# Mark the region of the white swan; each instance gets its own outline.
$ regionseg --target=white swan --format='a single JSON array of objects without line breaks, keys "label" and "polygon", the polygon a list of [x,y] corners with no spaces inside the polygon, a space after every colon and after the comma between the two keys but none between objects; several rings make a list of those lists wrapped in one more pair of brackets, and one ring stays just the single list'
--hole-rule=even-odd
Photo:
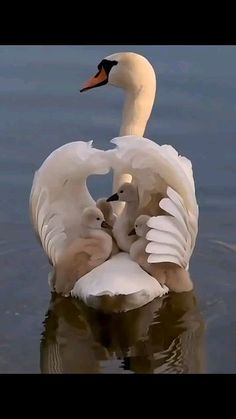
[{"label": "white swan", "polygon": [[[151,194],[160,193],[167,197],[160,201],[160,206],[168,215],[153,217],[148,222],[150,227],[149,238],[150,242],[147,248],[149,255],[148,262],[173,262],[187,270],[197,235],[198,213],[191,162],[178,154],[174,148],[166,145],[160,146],[147,139],[142,138],[154,101],[156,85],[155,73],[149,62],[141,55],[130,53],[120,53],[107,57],[99,64],[96,76],[87,83],[82,90],[109,83],[123,88],[127,91],[120,134],[122,136],[111,141],[117,146],[112,150],[105,151],[94,149],[91,143],[77,142],[67,144],[54,151],[44,162],[35,175],[30,198],[31,215],[34,228],[50,261],[54,266],[65,250],[77,236],[78,219],[83,209],[91,205],[96,205],[86,186],[86,179],[90,174],[107,174],[112,166],[114,172],[114,191],[122,183],[131,180],[138,186],[139,197],[142,207],[149,202]],[[127,253],[119,253],[81,278],[75,285],[71,295],[81,298],[86,304],[98,308],[106,308],[115,311],[125,311],[139,307],[168,291],[134,262]]]}]

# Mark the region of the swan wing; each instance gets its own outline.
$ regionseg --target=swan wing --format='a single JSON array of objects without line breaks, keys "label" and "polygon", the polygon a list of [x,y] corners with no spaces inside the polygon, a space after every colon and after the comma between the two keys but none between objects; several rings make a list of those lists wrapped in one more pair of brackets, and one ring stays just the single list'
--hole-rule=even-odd
[{"label": "swan wing", "polygon": [[78,141],[66,144],[52,152],[46,159],[35,174],[30,195],[30,210],[33,227],[37,236],[41,243],[44,250],[52,264],[54,265],[64,250],[71,242],[76,237],[80,214],[84,208],[91,205],[96,205],[88,190],[86,184],[87,177],[92,174],[105,174],[109,172],[110,166],[105,152],[92,147],[92,142]]},{"label": "swan wing", "polygon": [[101,308],[104,310],[116,312],[127,311],[143,306],[157,297],[161,297],[168,292],[168,288],[165,286],[162,287],[157,280],[142,270],[138,264],[131,260],[129,254],[123,252],[114,256],[79,279],[71,292],[71,296],[80,298],[86,305],[97,309]]},{"label": "swan wing", "polygon": [[147,223],[150,229],[146,236],[149,241],[145,251],[150,254],[148,258],[148,263],[172,262],[187,270],[195,244],[197,232],[197,225],[196,218],[191,216],[182,204],[183,202],[180,196],[168,186],[167,191],[168,197],[161,200],[159,206],[165,210],[168,215],[162,215],[155,217],[151,217]]},{"label": "swan wing", "polygon": [[180,156],[176,150],[170,145],[159,145],[148,139],[135,136],[126,136],[113,139],[112,142],[116,145],[116,149],[109,151],[113,167],[119,167],[125,173],[130,173],[138,186],[140,198],[142,203],[142,198],[146,196],[147,190],[151,193],[159,192],[166,196],[159,203],[160,207],[168,214],[163,216],[152,217],[149,221],[148,225],[151,229],[146,238],[151,241],[147,246],[146,251],[151,254],[148,259],[149,263],[168,262],[175,263],[182,267],[187,268],[194,248],[198,230],[198,207],[195,192],[195,187],[191,161],[184,156]]}]

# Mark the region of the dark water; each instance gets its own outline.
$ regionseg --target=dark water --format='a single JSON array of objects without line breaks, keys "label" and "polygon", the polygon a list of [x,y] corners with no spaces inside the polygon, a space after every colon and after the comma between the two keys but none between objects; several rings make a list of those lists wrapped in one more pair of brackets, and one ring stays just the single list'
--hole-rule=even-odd
[{"label": "dark water", "polygon": [[[119,373],[142,372],[185,372],[236,373],[236,219],[235,215],[236,197],[235,191],[236,157],[236,47],[199,47],[90,46],[18,47],[0,47],[0,289],[0,372],[9,373],[36,372],[114,372]],[[128,50],[141,53],[151,61],[158,73],[158,97],[145,135],[161,144],[169,143],[192,160],[200,209],[199,234],[195,251],[191,261],[191,272],[195,285],[195,292],[187,295],[169,296],[129,313],[111,316],[95,312],[72,300],[52,299],[47,285],[48,263],[32,232],[28,215],[28,200],[34,172],[53,149],[69,141],[94,139],[96,147],[109,148],[108,140],[118,135],[122,103],[122,91],[107,86],[82,95],[78,92],[81,84],[96,71],[96,64],[109,53]],[[95,197],[110,193],[110,179],[104,178],[90,184]]]}]

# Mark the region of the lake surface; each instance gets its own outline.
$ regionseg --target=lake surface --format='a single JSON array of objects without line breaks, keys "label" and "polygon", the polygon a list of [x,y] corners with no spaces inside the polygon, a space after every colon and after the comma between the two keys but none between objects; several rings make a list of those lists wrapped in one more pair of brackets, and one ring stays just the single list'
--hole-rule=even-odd
[{"label": "lake surface", "polygon": [[[236,47],[218,46],[43,46],[0,46],[0,313],[0,373],[80,372],[117,373],[187,373],[196,372],[219,373],[236,373],[236,179]],[[51,296],[47,281],[49,266],[46,258],[33,234],[28,215],[28,201],[34,173],[51,151],[65,143],[75,140],[94,140],[94,145],[100,148],[109,148],[109,140],[118,135],[123,97],[122,91],[107,86],[82,94],[78,91],[83,82],[96,72],[97,64],[107,55],[121,51],[133,51],[144,55],[150,60],[158,74],[158,95],[145,136],[162,144],[167,143],[192,160],[200,209],[199,234],[190,269],[195,286],[194,293],[168,296],[135,311],[111,316],[87,308],[75,300]],[[111,191],[111,179],[107,177],[90,182],[91,190],[95,197],[109,195]]]}]

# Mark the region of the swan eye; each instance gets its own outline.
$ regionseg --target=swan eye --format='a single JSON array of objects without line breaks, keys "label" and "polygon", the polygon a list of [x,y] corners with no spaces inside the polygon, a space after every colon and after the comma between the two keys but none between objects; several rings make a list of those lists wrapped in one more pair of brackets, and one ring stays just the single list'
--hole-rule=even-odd
[{"label": "swan eye", "polygon": [[95,219],[99,221],[101,219],[98,217]]},{"label": "swan eye", "polygon": [[138,225],[135,225],[135,228],[138,228]]},{"label": "swan eye", "polygon": [[106,72],[106,73],[108,76],[111,69],[113,66],[118,64],[118,61],[114,60],[112,61],[104,59],[98,64],[98,66],[97,67],[99,71],[100,72],[102,68],[103,67]]},{"label": "swan eye", "polygon": [[120,193],[123,193],[125,191],[121,190],[120,189]]}]

